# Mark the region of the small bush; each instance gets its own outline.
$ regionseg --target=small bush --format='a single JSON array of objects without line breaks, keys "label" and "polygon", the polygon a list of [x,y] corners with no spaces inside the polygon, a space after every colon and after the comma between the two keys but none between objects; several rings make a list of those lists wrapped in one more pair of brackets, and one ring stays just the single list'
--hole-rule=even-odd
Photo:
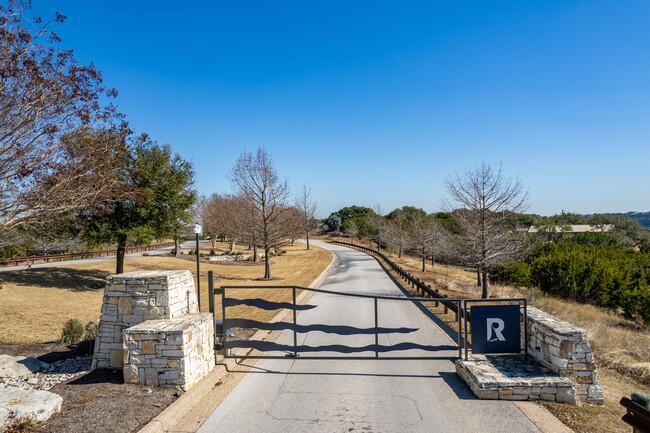
[{"label": "small bush", "polygon": [[69,319],[64,326],[62,331],[61,342],[66,343],[76,343],[80,341],[84,335],[85,329],[83,322],[79,319],[75,317]]},{"label": "small bush", "polygon": [[96,339],[99,327],[99,320],[93,320],[88,323],[85,328],[84,337],[85,340],[91,340],[91,341]]}]

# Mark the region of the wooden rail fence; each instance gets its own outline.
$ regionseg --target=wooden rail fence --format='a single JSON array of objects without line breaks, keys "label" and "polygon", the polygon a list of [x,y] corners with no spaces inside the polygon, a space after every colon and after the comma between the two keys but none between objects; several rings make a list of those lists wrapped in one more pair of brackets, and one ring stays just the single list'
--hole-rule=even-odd
[{"label": "wooden rail fence", "polygon": [[[432,286],[417,278],[395,263],[384,254],[367,247],[346,242],[336,241],[330,241],[331,243],[357,249],[377,257],[380,257],[397,276],[405,281],[406,285],[415,288],[417,293],[425,297],[438,298],[442,299],[441,303],[447,308],[464,317],[463,310],[459,311],[458,304],[453,302],[445,302],[444,300],[447,296],[440,293],[437,289],[433,289]],[[468,310],[467,315],[467,321],[471,323],[471,315]]]},{"label": "wooden rail fence", "polygon": [[[77,258],[79,259],[90,258],[98,256],[108,256],[115,255],[117,252],[116,248],[111,250],[73,253],[57,254],[34,256],[17,257],[9,258],[0,258],[0,265],[8,265],[12,263],[16,265],[20,263],[29,264],[33,264],[37,261],[45,261],[46,263],[52,260],[56,260],[60,261],[64,259],[72,259]],[[174,246],[174,242],[168,242],[166,243],[162,243],[143,246],[130,247],[126,249],[126,253],[156,250]]]}]

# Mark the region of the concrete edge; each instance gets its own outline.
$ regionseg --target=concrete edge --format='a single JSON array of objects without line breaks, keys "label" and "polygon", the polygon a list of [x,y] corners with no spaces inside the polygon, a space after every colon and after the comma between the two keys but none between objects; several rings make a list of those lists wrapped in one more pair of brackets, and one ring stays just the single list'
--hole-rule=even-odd
[{"label": "concrete edge", "polygon": [[[142,428],[137,433],[157,433],[180,432],[194,433],[227,395],[227,392],[218,399],[211,399],[207,398],[225,381],[230,371],[234,367],[240,368],[239,373],[251,368],[236,364],[236,359],[229,359],[216,367],[207,375]],[[337,261],[336,255],[330,252],[332,256],[330,263],[308,287],[317,289],[322,284],[328,273]],[[307,302],[314,293],[304,290],[296,298],[297,303]],[[282,320],[291,312],[285,309],[272,318],[270,322],[277,322]],[[252,338],[260,337],[263,332],[271,336],[271,331],[258,330]],[[241,379],[243,375],[239,375],[231,381],[232,389]],[[184,425],[181,430],[176,427],[182,420]],[[195,418],[187,421],[188,417]]]},{"label": "concrete edge", "polygon": [[564,424],[545,407],[534,402],[513,402],[516,407],[532,422],[544,433],[574,433],[573,430]]}]

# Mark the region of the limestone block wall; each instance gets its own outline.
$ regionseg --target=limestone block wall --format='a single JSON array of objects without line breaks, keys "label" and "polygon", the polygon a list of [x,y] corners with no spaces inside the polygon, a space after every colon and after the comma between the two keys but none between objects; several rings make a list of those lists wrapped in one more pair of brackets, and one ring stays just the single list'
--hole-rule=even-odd
[{"label": "limestone block wall", "polygon": [[[592,351],[589,344],[586,331],[567,322],[560,321],[555,317],[536,308],[528,307],[529,354],[533,356],[542,364],[562,377],[567,377],[573,381],[577,400],[583,402],[595,404],[604,404],[602,388],[599,383]],[[522,332],[522,347],[523,345],[523,336]]]},{"label": "limestone block wall", "polygon": [[112,367],[121,368],[125,362],[123,350],[123,331],[127,328],[152,319],[168,319],[178,317],[184,314],[198,312],[198,307],[192,274],[187,270],[175,271],[141,271],[109,276],[105,287],[100,324],[93,357],[92,368],[101,368]]},{"label": "limestone block wall", "polygon": [[186,391],[210,371],[215,365],[213,345],[214,338],[211,313],[186,314],[178,318],[159,320],[149,320],[124,330],[124,365],[123,370],[125,383],[170,387],[179,387]]}]

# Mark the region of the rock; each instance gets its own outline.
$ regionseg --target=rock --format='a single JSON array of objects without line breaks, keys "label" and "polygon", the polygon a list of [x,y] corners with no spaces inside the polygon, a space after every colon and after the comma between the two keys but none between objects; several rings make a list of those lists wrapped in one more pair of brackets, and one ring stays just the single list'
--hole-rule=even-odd
[{"label": "rock", "polygon": [[41,370],[41,362],[35,358],[29,357],[20,357],[22,356],[15,357],[7,355],[0,355],[0,377],[4,377],[25,375],[36,372]]},{"label": "rock", "polygon": [[63,398],[55,394],[46,391],[32,390],[25,390],[13,387],[5,387],[0,395],[0,429],[2,431],[23,421],[30,420],[37,422],[44,422],[61,409]]},{"label": "rock", "polygon": [[125,383],[136,384],[138,383],[138,370],[137,366],[130,364],[128,364],[123,367],[123,373],[124,381]]}]

